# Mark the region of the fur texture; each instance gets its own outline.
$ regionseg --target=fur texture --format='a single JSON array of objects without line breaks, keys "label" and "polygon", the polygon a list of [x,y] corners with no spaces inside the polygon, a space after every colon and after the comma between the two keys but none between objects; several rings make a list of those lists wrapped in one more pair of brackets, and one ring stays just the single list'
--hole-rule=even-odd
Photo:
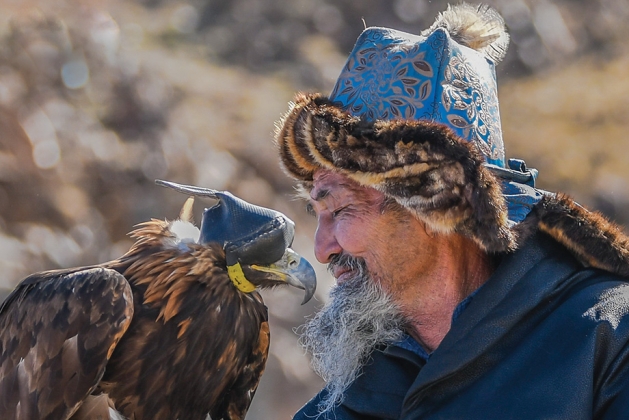
[{"label": "fur texture", "polygon": [[398,120],[367,123],[342,111],[321,95],[300,95],[280,126],[277,139],[283,164],[288,173],[301,181],[310,182],[315,171],[319,168],[334,169],[363,185],[375,188],[400,203],[436,231],[447,233],[456,231],[472,238],[488,252],[510,251],[515,245],[515,238],[508,226],[506,205],[498,183],[492,174],[483,166],[484,158],[473,145],[462,140],[444,125],[418,120]]},{"label": "fur texture", "polygon": [[394,199],[434,230],[442,232],[457,232],[472,239],[488,252],[493,253],[514,251],[533,232],[541,230],[568,248],[584,266],[592,266],[629,278],[629,240],[618,227],[599,214],[588,211],[565,195],[547,195],[535,207],[527,219],[514,228],[509,227],[505,200],[498,179],[484,166],[485,160],[473,145],[458,137],[446,126],[422,120],[402,120],[367,122],[352,116],[334,105],[323,96],[314,94],[299,94],[288,112],[278,125],[276,140],[283,167],[288,174],[299,181],[303,188],[310,189],[314,172],[322,168],[331,169],[342,173],[362,185],[374,188]]},{"label": "fur texture", "polygon": [[571,251],[574,256],[585,266],[597,268],[629,278],[629,239],[619,226],[611,222],[598,212],[589,211],[564,194],[546,195],[534,208],[532,212],[525,221],[516,227],[521,242],[527,237],[538,229],[552,237]]},{"label": "fur texture", "polygon": [[471,48],[483,54],[495,63],[500,62],[506,54],[509,42],[509,37],[503,19],[497,11],[487,5],[474,6],[466,3],[453,6],[449,4],[446,11],[440,13],[436,20],[430,28],[422,32],[422,36],[427,36],[439,28],[444,28],[456,42]]}]

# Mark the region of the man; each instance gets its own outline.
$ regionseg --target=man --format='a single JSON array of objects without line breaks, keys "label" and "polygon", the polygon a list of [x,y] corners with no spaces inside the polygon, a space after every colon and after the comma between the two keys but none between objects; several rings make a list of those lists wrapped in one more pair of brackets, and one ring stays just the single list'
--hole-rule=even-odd
[{"label": "man", "polygon": [[326,388],[298,412],[294,419],[629,419],[629,241],[616,226],[565,197],[534,189],[535,172],[516,159],[505,164],[498,110],[494,66],[504,55],[509,40],[501,17],[491,8],[463,4],[443,12],[432,27],[419,37],[383,28],[367,28],[358,40],[330,97],[300,94],[278,128],[277,138],[282,164],[288,174],[298,180],[318,221],[315,243],[316,256],[338,280],[328,304],[304,327],[302,341],[312,355],[313,368],[326,380]]}]

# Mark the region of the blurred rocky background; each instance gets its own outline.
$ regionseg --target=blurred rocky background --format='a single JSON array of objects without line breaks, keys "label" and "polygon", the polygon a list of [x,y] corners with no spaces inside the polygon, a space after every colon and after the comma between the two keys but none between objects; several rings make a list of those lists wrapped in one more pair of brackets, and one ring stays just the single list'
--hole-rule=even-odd
[{"label": "blurred rocky background", "polygon": [[[447,2],[439,0],[135,0],[0,0],[0,272],[0,288],[10,289],[25,275],[40,270],[96,263],[121,255],[132,244],[126,234],[136,224],[150,218],[175,218],[186,197],[153,184],[159,178],[230,191],[254,203],[282,210],[297,222],[296,250],[312,259],[314,220],[305,216],[303,205],[293,199],[292,183],[281,173],[272,144],[274,125],[297,90],[329,92],[351,47],[364,26],[386,26],[416,33],[429,26]],[[540,169],[539,187],[567,192],[584,204],[600,210],[625,226],[629,223],[629,139],[629,56],[628,39],[629,3],[625,0],[489,0],[504,16],[513,39],[508,55],[498,68],[502,121],[508,156],[524,158],[530,166]],[[267,370],[247,419],[286,419],[322,386],[298,345],[293,329],[322,304],[333,279],[318,265],[320,284],[316,302],[300,307],[301,294],[284,289],[265,294],[271,315],[272,345]]]}]

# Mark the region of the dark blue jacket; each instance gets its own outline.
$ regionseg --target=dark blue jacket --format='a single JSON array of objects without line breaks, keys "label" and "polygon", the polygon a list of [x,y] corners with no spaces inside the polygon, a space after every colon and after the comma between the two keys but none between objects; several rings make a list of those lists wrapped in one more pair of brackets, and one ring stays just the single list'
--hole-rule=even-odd
[{"label": "dark blue jacket", "polygon": [[[328,419],[344,420],[365,419],[520,419],[524,420],[539,419],[629,419],[629,316],[629,284],[625,279],[601,270],[584,268],[566,249],[542,233],[536,233],[518,251],[503,257],[496,271],[457,319],[443,341],[426,362],[412,352],[393,346],[375,350],[363,373],[348,390],[343,404]],[[299,411],[293,419],[304,420],[316,418],[320,393]]]}]

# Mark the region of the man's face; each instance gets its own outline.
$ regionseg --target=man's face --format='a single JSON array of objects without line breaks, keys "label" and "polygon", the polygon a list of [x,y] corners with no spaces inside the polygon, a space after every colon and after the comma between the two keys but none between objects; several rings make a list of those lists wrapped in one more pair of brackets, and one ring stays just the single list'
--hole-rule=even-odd
[{"label": "man's face", "polygon": [[310,204],[318,220],[318,225],[315,237],[315,255],[319,262],[330,265],[330,270],[339,283],[355,274],[353,269],[344,264],[338,264],[338,257],[346,255],[364,260],[367,270],[371,277],[380,282],[384,290],[395,295],[397,290],[403,287],[404,279],[414,276],[410,270],[419,268],[411,262],[417,260],[418,254],[409,259],[410,245],[424,240],[426,233],[421,224],[409,213],[402,209],[396,210],[385,209],[385,196],[375,189],[364,187],[338,173],[331,171],[321,170],[315,173],[313,187],[310,193]]}]

